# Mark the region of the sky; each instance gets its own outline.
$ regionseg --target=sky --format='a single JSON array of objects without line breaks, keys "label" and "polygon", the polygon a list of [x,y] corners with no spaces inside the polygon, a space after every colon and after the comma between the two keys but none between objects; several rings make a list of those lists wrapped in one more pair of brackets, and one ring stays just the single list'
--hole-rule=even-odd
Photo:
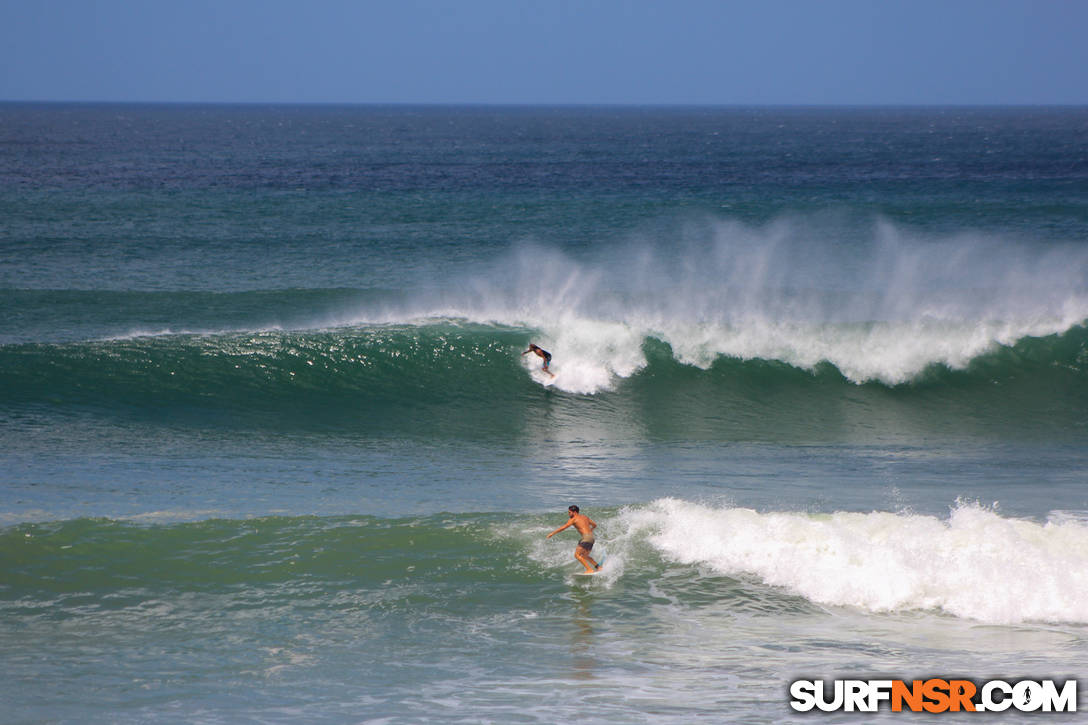
[{"label": "sky", "polygon": [[0,0],[0,101],[72,101],[282,103],[853,105],[1088,105],[1088,0]]}]

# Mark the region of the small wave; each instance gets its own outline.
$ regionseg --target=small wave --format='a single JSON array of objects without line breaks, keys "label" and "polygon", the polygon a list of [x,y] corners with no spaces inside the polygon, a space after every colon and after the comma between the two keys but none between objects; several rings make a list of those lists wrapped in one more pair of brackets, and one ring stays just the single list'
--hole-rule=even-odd
[{"label": "small wave", "polygon": [[1088,527],[1082,521],[1064,520],[1042,523],[1006,517],[976,504],[957,504],[946,521],[930,516],[886,512],[817,514],[760,512],[741,508],[716,508],[674,499],[662,499],[647,506],[624,510],[615,524],[628,539],[648,541],[668,562],[705,567],[722,576],[750,576],[823,605],[855,607],[872,612],[935,610],[988,623],[1005,624],[1031,621],[1088,623]]},{"label": "small wave", "polygon": [[[674,583],[688,575],[701,599],[714,594],[709,583],[728,576],[768,606],[783,606],[783,596],[802,597],[817,606],[850,607],[873,613],[932,611],[992,624],[1035,622],[1088,624],[1088,526],[1081,515],[1057,512],[1045,523],[1009,517],[975,503],[958,503],[946,518],[901,512],[831,513],[765,512],[665,498],[646,504],[596,512],[604,569],[595,585],[610,589],[623,582],[650,587],[664,574]],[[517,581],[553,582],[577,569],[571,555],[573,539],[545,541],[544,535],[556,524],[551,517],[493,513],[442,514],[394,519],[365,516],[270,516],[240,520],[209,518],[183,522],[157,514],[128,520],[84,519],[17,524],[0,530],[0,554],[6,559],[5,585],[29,594],[74,593],[132,587],[134,581],[151,590],[200,589],[308,581],[337,581],[341,586],[384,589],[383,582],[410,580],[421,597],[432,578],[471,585],[505,576]],[[735,596],[738,587],[726,584],[721,596]]]}]

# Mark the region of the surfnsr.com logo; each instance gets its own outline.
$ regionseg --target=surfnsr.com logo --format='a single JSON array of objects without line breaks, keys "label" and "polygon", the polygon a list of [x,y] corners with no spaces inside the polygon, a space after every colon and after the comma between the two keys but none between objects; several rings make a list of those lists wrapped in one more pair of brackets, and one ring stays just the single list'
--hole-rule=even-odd
[{"label": "surfnsr.com logo", "polygon": [[1067,680],[1059,686],[1054,680],[1022,680],[1014,682],[991,680],[979,685],[970,680],[933,678],[925,680],[844,680],[799,680],[792,682],[789,689],[791,706],[795,711],[806,712],[816,709],[821,711],[876,712],[886,703],[893,712],[905,711],[934,713],[955,712],[1002,712],[1010,709],[1023,712],[1075,712],[1077,708],[1077,679]]}]

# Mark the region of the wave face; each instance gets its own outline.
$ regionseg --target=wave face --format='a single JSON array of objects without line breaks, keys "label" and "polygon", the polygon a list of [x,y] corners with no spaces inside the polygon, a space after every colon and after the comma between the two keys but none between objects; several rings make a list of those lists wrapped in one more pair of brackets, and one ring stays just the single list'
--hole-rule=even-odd
[{"label": "wave face", "polygon": [[[332,426],[397,430],[501,431],[521,407],[546,405],[540,386],[553,383],[539,372],[539,359],[519,356],[530,338],[523,328],[433,321],[412,325],[357,327],[331,331],[159,335],[80,343],[19,345],[0,347],[1,395],[6,407],[45,406],[52,410],[261,427]],[[625,347],[598,336],[599,350],[587,349],[565,356],[554,348],[557,393],[569,395],[579,415],[609,418],[613,412],[591,403],[598,397],[650,421],[657,415],[673,419],[676,431],[701,424],[713,436],[714,419],[737,417],[721,430],[743,436],[743,424],[760,425],[753,417],[766,416],[804,436],[806,414],[818,415],[821,423],[859,415],[873,425],[901,414],[934,415],[933,428],[971,424],[1049,429],[1083,425],[1088,374],[1088,330],[1077,326],[1061,335],[1023,339],[975,357],[958,370],[934,363],[908,385],[855,385],[829,364],[805,370],[774,359],[718,357],[704,369],[685,363],[667,343],[656,338],[631,339]]]},{"label": "wave face", "polygon": [[[595,584],[605,587],[652,587],[667,580],[681,602],[695,606],[708,596],[726,599],[741,610],[803,612],[815,606],[849,607],[871,613],[930,611],[993,624],[1029,622],[1088,623],[1088,527],[1083,519],[1055,513],[1046,524],[1008,517],[976,505],[959,504],[946,518],[892,512],[807,514],[706,506],[674,498],[598,514],[600,545],[594,552],[607,562]],[[391,520],[365,516],[226,519],[171,523],[90,519],[12,526],[0,532],[0,551],[4,556],[4,599],[23,608],[36,599],[58,604],[131,598],[150,601],[173,596],[261,591],[264,601],[305,603],[334,591],[350,591],[362,607],[411,617],[422,608],[442,606],[457,609],[465,592],[485,582],[496,597],[507,591],[512,600],[489,603],[496,608],[533,605],[518,589],[549,589],[574,571],[570,542],[543,539],[555,524],[549,517],[474,513]]]},{"label": "wave face", "polygon": [[[541,405],[540,386],[571,397],[579,416],[608,415],[585,399],[600,398],[667,435],[756,438],[773,435],[808,437],[831,421],[848,420],[853,428],[886,428],[908,419],[935,432],[989,427],[1082,430],[1088,423],[1088,260],[1082,250],[1064,245],[1026,245],[967,236],[915,239],[885,223],[867,228],[861,242],[848,238],[849,225],[790,222],[754,227],[718,220],[684,224],[673,248],[634,242],[580,260],[552,248],[525,245],[474,270],[410,290],[287,290],[280,292],[3,292],[11,316],[0,352],[0,403],[248,425],[309,425],[398,430],[498,432],[518,410]],[[520,355],[531,340],[553,353],[554,379],[543,375],[538,357]]]}]

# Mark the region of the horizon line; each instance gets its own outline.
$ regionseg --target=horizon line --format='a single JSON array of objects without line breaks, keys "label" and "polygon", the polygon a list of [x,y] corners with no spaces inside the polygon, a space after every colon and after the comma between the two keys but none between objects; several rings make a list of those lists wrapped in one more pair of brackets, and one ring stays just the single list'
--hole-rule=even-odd
[{"label": "horizon line", "polygon": [[0,105],[175,106],[235,106],[332,107],[385,107],[506,108],[586,108],[735,109],[756,108],[807,109],[969,109],[1088,108],[1088,103],[1028,103],[1006,102],[984,103],[925,103],[903,102],[799,103],[627,102],[508,102],[482,101],[281,101],[132,100],[12,99],[0,99]]}]

